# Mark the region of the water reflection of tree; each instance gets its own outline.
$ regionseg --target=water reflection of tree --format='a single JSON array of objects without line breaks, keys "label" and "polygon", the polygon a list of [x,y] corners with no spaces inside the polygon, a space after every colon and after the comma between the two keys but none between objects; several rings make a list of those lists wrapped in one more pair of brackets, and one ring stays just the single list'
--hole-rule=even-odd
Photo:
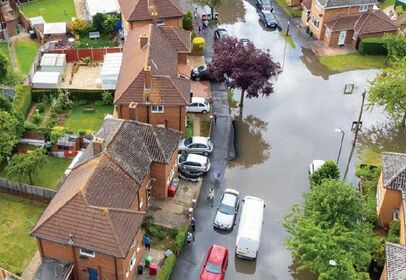
[{"label": "water reflection of tree", "polygon": [[242,166],[248,168],[254,165],[262,163],[268,159],[270,155],[270,151],[271,146],[263,139],[263,133],[267,131],[268,127],[268,123],[252,115],[248,115],[245,119],[239,118],[235,120],[236,145],[237,159],[234,161],[230,162],[230,166]]},{"label": "water reflection of tree", "polygon": [[219,14],[220,19],[222,24],[233,24],[239,21],[244,21],[245,19],[246,10],[244,6],[244,4],[242,0],[223,0],[221,5],[217,10]]},{"label": "water reflection of tree", "polygon": [[307,68],[311,73],[313,75],[322,77],[324,80],[328,80],[329,76],[333,74],[333,72],[329,71],[326,67],[321,64],[318,57],[314,54],[312,50],[304,48],[302,48],[302,56],[300,56],[300,60],[304,63]]},{"label": "water reflection of tree", "polygon": [[358,155],[362,162],[373,164],[380,164],[380,156],[381,152],[385,151],[392,152],[406,152],[406,129],[399,126],[393,123],[385,123],[383,124],[372,125],[370,128],[363,128],[358,140],[359,151],[359,155]]},{"label": "water reflection of tree", "polygon": [[290,272],[292,277],[296,280],[312,280],[317,279],[317,276],[313,273],[309,271],[298,271],[297,268],[298,265],[297,264],[294,260],[291,265],[289,267],[289,272]]}]

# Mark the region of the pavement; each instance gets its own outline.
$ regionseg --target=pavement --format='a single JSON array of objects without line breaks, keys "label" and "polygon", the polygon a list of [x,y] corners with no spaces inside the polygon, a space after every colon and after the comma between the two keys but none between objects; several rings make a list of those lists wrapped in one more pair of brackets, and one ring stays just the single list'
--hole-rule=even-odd
[{"label": "pavement", "polygon": [[41,259],[39,251],[37,250],[32,258],[30,262],[26,267],[21,276],[22,279],[27,279],[25,280],[31,279],[33,278],[37,269],[41,263]]},{"label": "pavement", "polygon": [[[153,262],[158,263],[158,271],[159,273],[159,269],[162,265],[164,260],[164,251],[151,248],[151,250],[150,251],[145,253],[140,264],[143,264],[144,262],[145,256],[147,256],[148,255],[153,257]],[[142,275],[136,275],[136,279],[139,280],[145,280],[156,279],[156,276],[150,275],[149,274],[149,269],[144,267],[144,270]]]}]

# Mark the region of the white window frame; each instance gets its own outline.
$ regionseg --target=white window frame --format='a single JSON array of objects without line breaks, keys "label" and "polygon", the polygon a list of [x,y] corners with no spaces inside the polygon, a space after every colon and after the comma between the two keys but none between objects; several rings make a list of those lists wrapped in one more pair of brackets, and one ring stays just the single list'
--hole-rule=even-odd
[{"label": "white window frame", "polygon": [[360,5],[359,8],[359,12],[364,12],[368,11],[369,6],[367,5]]},{"label": "white window frame", "polygon": [[377,198],[377,207],[381,206],[380,205],[381,199],[381,191],[379,187],[377,189],[376,200]]},{"label": "white window frame", "polygon": [[328,28],[326,28],[326,32],[325,33],[326,37],[330,37],[332,32],[332,30]]},{"label": "white window frame", "polygon": [[130,260],[129,267],[131,272],[133,270],[136,262],[136,252],[134,252]]},{"label": "white window frame", "polygon": [[[95,258],[95,251],[89,250],[84,248],[80,248],[80,255],[83,256]],[[89,252],[82,251],[85,250]],[[94,253],[89,253],[92,252]]]},{"label": "white window frame", "polygon": [[143,199],[140,195],[139,208],[141,209],[143,205]]},{"label": "white window frame", "polygon": [[151,112],[154,113],[164,113],[164,106],[160,105],[155,105],[157,106],[151,106]]},{"label": "white window frame", "polygon": [[[320,23],[319,19],[315,16],[313,15],[312,21],[312,25],[317,29],[319,29]],[[317,21],[317,25],[316,26],[315,21]]]},{"label": "white window frame", "polygon": [[165,26],[165,19],[158,19],[157,22],[157,26]]}]

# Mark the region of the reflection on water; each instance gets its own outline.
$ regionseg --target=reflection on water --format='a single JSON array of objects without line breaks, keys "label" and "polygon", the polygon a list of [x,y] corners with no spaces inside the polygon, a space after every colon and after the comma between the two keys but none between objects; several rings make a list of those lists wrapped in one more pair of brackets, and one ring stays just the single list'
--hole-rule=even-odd
[{"label": "reflection on water", "polygon": [[298,266],[296,262],[294,262],[289,266],[289,270],[293,278],[297,280],[302,280],[315,279],[317,278],[315,274],[309,271],[297,271],[297,268]]},{"label": "reflection on water", "polygon": [[244,260],[240,258],[236,257],[236,255],[234,255],[234,262],[236,271],[240,273],[247,274],[255,274],[257,262],[256,260]]},{"label": "reflection on water", "polygon": [[312,75],[321,77],[325,80],[328,80],[330,75],[334,74],[334,73],[330,71],[325,67],[321,64],[317,56],[315,56],[313,52],[310,49],[302,48],[302,56],[300,56],[300,59],[311,73]]},{"label": "reflection on water", "polygon": [[223,0],[221,5],[218,9],[219,16],[220,20],[221,23],[228,24],[233,24],[240,21],[245,21],[245,17],[246,11],[244,4],[242,0]]},{"label": "reflection on water", "polygon": [[237,156],[236,160],[229,163],[231,167],[241,166],[247,168],[265,162],[269,158],[271,146],[264,140],[262,134],[267,131],[268,127],[268,123],[256,117],[251,114],[244,119],[238,117],[234,122],[234,126],[236,131],[236,135],[239,135],[236,139]]}]

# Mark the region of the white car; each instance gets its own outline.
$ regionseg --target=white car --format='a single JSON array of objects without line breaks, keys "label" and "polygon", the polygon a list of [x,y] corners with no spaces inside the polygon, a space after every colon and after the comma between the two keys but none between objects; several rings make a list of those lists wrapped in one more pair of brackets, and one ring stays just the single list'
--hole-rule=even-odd
[{"label": "white car", "polygon": [[325,164],[325,161],[323,160],[313,160],[309,167],[309,172],[310,176],[312,174],[320,168]]},{"label": "white car", "polygon": [[195,154],[183,154],[178,157],[178,168],[182,170],[183,169],[192,172],[199,172],[197,171],[205,172],[209,171],[210,167],[210,162],[208,158],[204,156]]},{"label": "white car", "polygon": [[208,138],[199,136],[194,136],[192,137],[187,138],[180,140],[180,141],[178,145],[178,149],[180,153],[187,153],[204,154],[202,155],[207,156],[211,153],[213,149],[213,145],[211,141]]},{"label": "white car", "polygon": [[219,229],[226,230],[232,230],[235,222],[239,207],[239,192],[230,188],[226,188],[221,198],[220,204],[218,205],[216,215],[213,223],[214,227]]},{"label": "white car", "polygon": [[200,113],[206,113],[210,112],[210,105],[206,99],[202,97],[192,97],[191,102],[187,107],[186,105],[186,110],[187,112]]}]

